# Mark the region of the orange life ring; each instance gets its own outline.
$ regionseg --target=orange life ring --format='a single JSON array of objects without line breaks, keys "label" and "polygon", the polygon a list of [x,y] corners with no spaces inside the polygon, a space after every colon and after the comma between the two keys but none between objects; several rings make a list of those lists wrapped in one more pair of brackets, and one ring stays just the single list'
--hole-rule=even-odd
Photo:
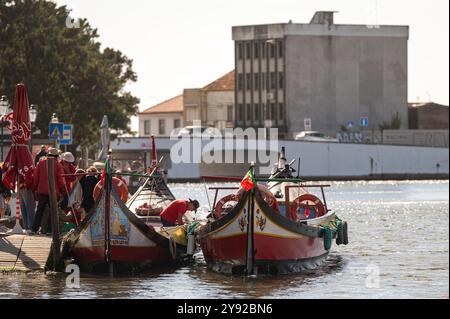
[{"label": "orange life ring", "polygon": [[[293,203],[290,207],[291,219],[296,220],[298,219],[297,212],[298,208],[302,207],[315,208],[317,214],[316,218],[317,217],[323,216],[325,213],[325,207],[321,200],[316,196],[312,194],[305,194],[298,196],[293,202]],[[311,202],[314,204],[308,204],[304,202]]]},{"label": "orange life ring", "polygon": [[222,198],[218,201],[214,208],[214,212],[216,219],[221,218],[222,216],[223,208],[226,203],[233,201],[239,201],[239,195],[235,194],[229,194]]},{"label": "orange life ring", "polygon": [[[121,199],[125,204],[128,199],[128,190],[127,186],[125,182],[119,178],[115,177],[112,178],[112,179],[115,190],[117,191]],[[93,196],[94,200],[96,201],[101,192],[102,188],[102,186],[99,181],[94,189]]]},{"label": "orange life ring", "polygon": [[[266,186],[262,185],[257,185],[257,187],[260,193],[261,193],[264,200],[271,208],[275,210],[275,212],[279,213],[279,206],[277,201],[274,195]],[[239,199],[245,191],[242,187],[238,192],[237,195]]]}]

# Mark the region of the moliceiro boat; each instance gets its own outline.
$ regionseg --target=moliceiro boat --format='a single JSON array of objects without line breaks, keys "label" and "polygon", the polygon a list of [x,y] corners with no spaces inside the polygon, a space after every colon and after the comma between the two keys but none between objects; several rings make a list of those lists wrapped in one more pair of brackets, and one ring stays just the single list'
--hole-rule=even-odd
[{"label": "moliceiro boat", "polygon": [[[132,272],[156,266],[165,266],[178,263],[189,258],[193,254],[187,252],[186,226],[164,227],[154,219],[149,222],[130,210],[131,204],[125,203],[112,183],[112,175],[110,163],[111,155],[106,163],[104,183],[94,207],[78,227],[65,236],[63,244],[63,258],[70,258],[84,270],[91,272]],[[134,203],[138,197],[142,202],[148,197],[147,191],[151,191],[152,203],[167,203],[174,199],[156,165],[150,174],[142,176],[144,183],[132,198]]]},{"label": "moliceiro boat", "polygon": [[[214,203],[212,212],[208,217],[208,221],[197,232],[203,254],[209,268],[220,273],[253,275],[262,274],[288,274],[316,268],[325,261],[334,240],[339,244],[348,244],[347,223],[339,219],[334,212],[328,209],[323,190],[330,185],[310,184],[292,176],[293,170],[284,157],[284,149],[282,149],[276,168],[268,179],[253,178],[253,166],[241,183],[242,188]],[[313,188],[321,190],[322,200],[308,190]],[[221,188],[217,187],[215,199]],[[266,185],[257,182],[266,181]]]}]

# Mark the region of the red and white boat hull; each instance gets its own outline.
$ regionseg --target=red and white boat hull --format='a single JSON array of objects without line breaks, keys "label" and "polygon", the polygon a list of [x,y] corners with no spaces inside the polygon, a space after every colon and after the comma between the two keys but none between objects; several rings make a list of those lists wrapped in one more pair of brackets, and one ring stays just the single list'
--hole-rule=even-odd
[{"label": "red and white boat hull", "polygon": [[[90,271],[103,271],[112,264],[114,268],[137,269],[146,268],[160,264],[171,264],[185,251],[187,247],[175,243],[160,234],[152,227],[147,225],[129,211],[113,191],[111,198],[111,208],[109,230],[109,239],[105,238],[105,196],[102,196],[95,209],[94,213],[86,218],[76,234],[70,236],[74,237],[71,253],[77,264],[84,269]],[[109,240],[109,245],[105,244]]]},{"label": "red and white boat hull", "polygon": [[[254,198],[248,193],[230,213],[204,227],[200,232],[200,241],[204,256],[209,268],[217,272],[241,274],[245,272],[249,258],[253,258],[252,263],[258,273],[279,274],[298,272],[307,269],[312,269],[316,267],[326,259],[328,252],[324,247],[324,240],[320,235],[320,227],[297,223],[275,213],[264,201],[256,191]],[[332,212],[321,218],[317,223],[325,224],[336,217]],[[248,224],[248,220],[252,221],[251,228]],[[248,251],[253,247],[253,255]],[[249,231],[252,234],[249,238]]]}]

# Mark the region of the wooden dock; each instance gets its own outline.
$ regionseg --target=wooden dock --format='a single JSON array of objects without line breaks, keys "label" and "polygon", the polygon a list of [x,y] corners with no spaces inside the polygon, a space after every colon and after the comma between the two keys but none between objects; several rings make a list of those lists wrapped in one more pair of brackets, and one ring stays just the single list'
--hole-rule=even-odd
[{"label": "wooden dock", "polygon": [[0,236],[0,270],[21,271],[33,271],[44,270],[48,258],[51,252],[52,237],[43,236],[11,235],[10,235],[8,236]]}]

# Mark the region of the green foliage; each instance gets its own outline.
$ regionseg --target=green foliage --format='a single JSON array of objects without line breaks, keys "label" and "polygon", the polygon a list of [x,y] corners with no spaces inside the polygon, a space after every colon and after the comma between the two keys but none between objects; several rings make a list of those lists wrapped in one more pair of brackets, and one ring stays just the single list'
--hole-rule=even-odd
[{"label": "green foliage", "polygon": [[137,76],[132,69],[132,61],[120,52],[111,48],[101,48],[98,38],[97,30],[92,28],[84,18],[79,20],[79,27],[71,28],[65,24],[71,11],[64,6],[59,7],[53,2],[41,0],[0,0],[0,95],[7,95],[11,102],[14,97],[15,85],[21,82],[27,85],[30,103],[37,105],[38,115],[36,125],[42,132],[42,137],[48,136],[48,125],[52,114],[56,112],[61,122],[75,124],[74,144],[92,146],[98,142],[100,135],[99,128],[103,115],[108,115],[111,128],[121,133],[129,133],[129,117],[137,112],[137,105],[140,100],[124,90],[126,83],[137,81]]},{"label": "green foliage", "polygon": [[397,111],[396,115],[391,118],[391,122],[389,123],[385,122],[385,121],[381,124],[379,126],[379,130],[383,131],[384,130],[389,130],[400,129],[401,125],[401,119],[398,112]]}]

